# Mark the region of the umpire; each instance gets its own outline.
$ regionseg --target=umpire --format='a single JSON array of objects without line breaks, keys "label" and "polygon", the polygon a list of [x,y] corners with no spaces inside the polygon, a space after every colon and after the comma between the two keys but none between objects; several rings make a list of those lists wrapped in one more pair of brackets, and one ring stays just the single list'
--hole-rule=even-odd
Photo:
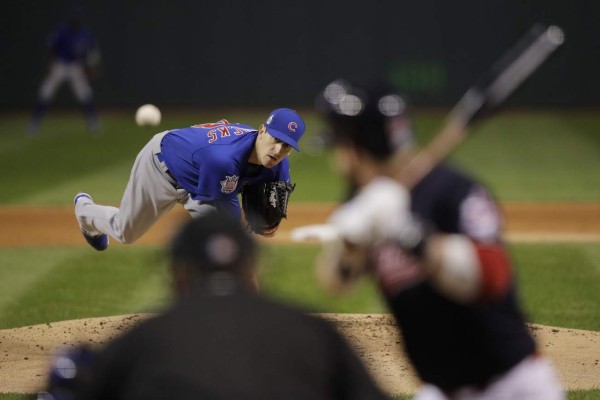
[{"label": "umpire", "polygon": [[372,272],[402,332],[406,352],[425,385],[415,398],[422,400],[555,400],[564,398],[562,389],[549,362],[539,354],[534,341],[527,329],[519,303],[509,255],[501,236],[502,222],[500,209],[485,187],[453,167],[443,164],[434,168],[412,188],[407,188],[393,179],[416,148],[404,98],[390,86],[378,84],[362,87],[336,80],[326,88],[321,99],[333,135],[335,158],[340,171],[354,188],[351,198],[329,218],[341,237],[330,244],[324,254],[322,267],[346,272],[365,267]]},{"label": "umpire", "polygon": [[92,373],[94,379],[83,399],[233,399],[385,399],[357,357],[337,331],[324,320],[266,299],[254,292],[253,275],[256,264],[257,246],[238,221],[217,213],[210,213],[188,223],[174,238],[170,251],[173,285],[177,298],[175,304],[163,314],[146,321],[111,343],[98,355]]}]

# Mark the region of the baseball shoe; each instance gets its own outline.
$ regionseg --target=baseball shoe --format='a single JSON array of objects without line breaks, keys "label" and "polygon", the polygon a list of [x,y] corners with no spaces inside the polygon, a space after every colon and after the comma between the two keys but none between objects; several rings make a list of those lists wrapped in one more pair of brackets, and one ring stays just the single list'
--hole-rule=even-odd
[{"label": "baseball shoe", "polygon": [[[83,228],[81,223],[77,217],[77,219],[83,236],[89,245],[98,251],[102,251],[108,248],[109,240],[108,235],[104,234],[93,235],[89,233]],[[74,205],[77,206],[77,202],[86,199],[91,203],[94,203],[90,195],[86,193],[78,193],[74,199]]]}]

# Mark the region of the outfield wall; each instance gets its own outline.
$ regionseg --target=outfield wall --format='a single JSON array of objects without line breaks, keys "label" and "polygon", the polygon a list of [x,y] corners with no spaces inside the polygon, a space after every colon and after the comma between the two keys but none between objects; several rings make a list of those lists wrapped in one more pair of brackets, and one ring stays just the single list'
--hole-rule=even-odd
[{"label": "outfield wall", "polygon": [[[326,82],[340,76],[351,78],[383,76],[406,88],[416,105],[448,106],[452,104],[472,82],[483,71],[535,21],[561,24],[567,33],[567,44],[545,69],[535,76],[514,101],[515,105],[538,106],[600,106],[600,80],[596,75],[600,67],[600,30],[596,29],[596,18],[600,13],[600,3],[582,0],[567,2],[556,0],[478,0],[360,1],[338,0],[316,1],[232,0],[210,1],[100,0],[84,2],[82,8],[86,19],[97,34],[104,56],[100,78],[95,83],[100,106],[131,106],[146,102],[178,106],[267,106],[285,104],[296,106],[311,105],[315,94]],[[58,22],[68,14],[70,0],[5,2],[2,7],[0,30],[0,107],[30,106],[34,101],[39,83],[45,70],[45,45],[47,36]],[[58,104],[75,104],[66,87],[60,94]]]}]

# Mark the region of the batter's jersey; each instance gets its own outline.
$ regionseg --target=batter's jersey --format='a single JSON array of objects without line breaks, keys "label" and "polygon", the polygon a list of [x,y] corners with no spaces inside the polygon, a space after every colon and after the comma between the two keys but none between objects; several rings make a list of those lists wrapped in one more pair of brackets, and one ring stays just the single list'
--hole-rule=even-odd
[{"label": "batter's jersey", "polygon": [[[407,287],[397,288],[395,293],[387,293],[387,299],[401,329],[406,351],[420,377],[425,381],[448,391],[466,385],[484,385],[495,376],[506,371],[535,351],[535,343],[528,331],[518,304],[514,281],[504,297],[490,304],[460,304],[442,295],[424,279]],[[439,166],[423,179],[412,191],[412,212],[439,232],[464,234],[479,242],[500,244],[501,218],[498,206],[485,189],[466,176],[447,166]]]},{"label": "batter's jersey", "polygon": [[143,323],[112,343],[98,356],[90,392],[84,398],[90,400],[109,399],[118,400],[199,399],[222,400],[259,399],[263,400],[276,399],[318,400],[367,399],[377,400],[386,398],[376,386],[359,359],[339,333],[327,322],[287,306],[281,305],[252,294],[240,293],[218,296],[198,293],[174,306],[164,314]]},{"label": "batter's jersey", "polygon": [[290,182],[289,161],[287,157],[271,169],[247,163],[253,149],[257,135],[257,130],[249,126],[222,120],[216,123],[207,123],[170,131],[161,141],[161,150],[164,161],[169,171],[180,185],[191,194],[192,199],[212,203],[230,214],[238,216],[240,214],[237,196],[242,187],[247,184],[274,181],[283,181]]},{"label": "batter's jersey", "polygon": [[97,50],[97,44],[90,30],[84,27],[74,28],[66,24],[59,27],[57,31],[52,34],[49,40],[49,46],[54,56],[61,61],[67,63],[83,63],[90,52]]}]

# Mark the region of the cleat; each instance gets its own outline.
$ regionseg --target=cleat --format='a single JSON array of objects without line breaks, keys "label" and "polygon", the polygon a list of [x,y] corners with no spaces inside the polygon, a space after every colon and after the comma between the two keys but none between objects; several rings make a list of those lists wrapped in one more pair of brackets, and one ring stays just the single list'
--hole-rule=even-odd
[{"label": "cleat", "polygon": [[81,192],[77,194],[74,199],[74,205],[76,206],[79,199],[83,198],[87,198],[88,200],[92,201],[92,199],[90,195],[86,193],[82,192]]},{"label": "cleat", "polygon": [[[92,235],[85,230],[81,225],[78,218],[77,219],[83,236],[89,245],[98,251],[106,250],[109,244],[109,239],[107,234]],[[76,206],[78,201],[84,198],[92,202],[91,196],[86,193],[78,193],[74,199],[74,205]]]},{"label": "cleat", "polygon": [[102,234],[95,236],[89,235],[84,229],[80,229],[83,235],[88,244],[98,251],[106,250],[109,244],[109,240],[107,234]]}]

